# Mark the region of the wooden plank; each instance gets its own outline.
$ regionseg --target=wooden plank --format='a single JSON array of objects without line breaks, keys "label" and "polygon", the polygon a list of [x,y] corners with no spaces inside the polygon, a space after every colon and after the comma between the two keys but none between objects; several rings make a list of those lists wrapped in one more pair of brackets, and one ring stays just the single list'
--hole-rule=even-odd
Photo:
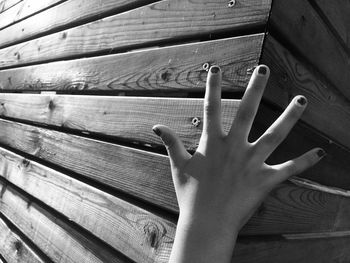
[{"label": "wooden plank", "polygon": [[77,230],[65,222],[51,214],[40,206],[33,200],[29,197],[22,194],[5,183],[1,179],[0,184],[1,194],[0,203],[0,212],[8,218],[29,238],[54,262],[102,262],[130,263],[130,261],[122,258],[105,247],[94,243]]},{"label": "wooden plank", "polygon": [[249,78],[247,70],[257,65],[260,56],[264,34],[259,34],[241,37],[168,47],[120,54],[43,64],[0,71],[0,90],[26,90],[30,91],[51,90],[62,92],[119,91],[131,92],[136,91],[152,92],[181,91],[202,91],[205,86],[206,74],[202,66],[206,63],[220,65],[224,71],[223,82],[223,90],[230,91],[244,91]]},{"label": "wooden plank", "polygon": [[348,88],[348,83],[350,83],[350,72],[349,56],[321,18],[307,0],[291,1],[278,0],[274,2],[270,20],[272,27],[276,34],[276,37],[280,37],[290,44],[292,48],[298,52],[301,57],[305,58],[307,62],[318,70],[322,74],[343,94],[349,99],[350,97],[350,92]]},{"label": "wooden plank", "polygon": [[[58,128],[72,129],[80,132],[96,134],[118,140],[150,146],[158,146],[162,144],[159,139],[151,130],[152,126],[158,123],[167,125],[175,130],[189,150],[195,150],[201,133],[201,125],[196,127],[192,123],[193,117],[202,118],[202,99],[172,99],[168,98],[99,96],[53,95],[7,94],[0,94],[0,116],[9,117],[54,126]],[[317,166],[309,170],[306,177],[325,185],[334,186],[350,190],[350,180],[348,173],[350,166],[350,156],[349,151],[301,124],[296,126],[287,139],[278,149],[273,160],[281,162],[293,158],[314,147],[324,147],[329,155]],[[229,129],[239,105],[238,100],[222,100],[222,121],[225,132]],[[264,106],[257,118],[257,123],[253,131],[263,132],[278,116],[277,112],[272,111]],[[335,175],[333,169],[338,170]],[[332,173],[332,179],[328,175]]]},{"label": "wooden plank", "polygon": [[14,23],[24,19],[35,14],[36,13],[41,11],[61,2],[66,1],[64,0],[49,0],[41,1],[23,0],[12,8],[11,8],[7,10],[1,14],[0,25],[0,30]]},{"label": "wooden plank", "polygon": [[310,3],[317,7],[319,13],[328,24],[333,32],[334,30],[346,47],[350,50],[350,15],[349,17],[350,11],[350,2],[346,0],[334,0],[330,1],[322,0],[314,0]]},{"label": "wooden plank", "polygon": [[202,0],[194,2],[189,0],[164,0],[123,13],[70,29],[2,49],[0,60],[0,67],[6,67],[36,62],[83,56],[97,52],[108,52],[135,48],[143,46],[158,45],[167,41],[183,39],[197,39],[215,33],[245,29],[249,29],[265,25],[269,13],[271,0],[243,0],[233,8],[228,8],[226,0],[221,0],[210,2]]},{"label": "wooden plank", "polygon": [[[89,139],[25,125],[13,125],[9,122],[1,122],[1,132],[11,132],[12,144],[20,150],[27,151],[44,160],[56,163],[75,172],[123,191],[138,198],[168,210],[178,213],[177,201],[172,182],[168,158],[162,155],[96,141]],[[252,235],[330,231],[342,231],[350,228],[349,216],[350,200],[341,195],[329,194],[324,191],[316,191],[303,187],[298,187],[290,183],[285,183],[274,190],[243,230],[240,235]],[[46,194],[52,186],[48,182],[54,182],[60,177],[54,174],[53,179],[48,171],[46,177],[35,175],[45,173],[37,171],[41,169],[47,171],[35,163],[2,149],[0,163],[3,170],[2,175],[12,182],[40,199],[45,200],[50,197],[41,196],[42,193],[35,191],[36,186],[45,184]],[[4,135],[0,134],[1,143],[4,144]],[[31,191],[30,184],[35,186]],[[11,129],[6,128],[10,124]]]},{"label": "wooden plank", "polygon": [[0,1],[0,13],[4,12],[5,11],[23,0],[2,0],[4,1]]},{"label": "wooden plank", "polygon": [[15,184],[30,194],[64,215],[72,221],[78,224],[98,237],[114,248],[133,260],[137,262],[167,262],[165,255],[169,255],[175,231],[175,224],[168,221],[145,210],[130,204],[125,201],[81,182],[63,174],[50,169],[35,162],[25,161],[17,156],[9,155],[5,156],[6,161],[2,163],[6,168],[2,170],[2,176]]},{"label": "wooden plank", "polygon": [[11,263],[25,262],[30,263],[43,263],[46,261],[41,260],[39,256],[35,254],[35,252],[24,242],[20,236],[13,232],[1,218],[0,221],[0,253],[6,261],[6,262]]},{"label": "wooden plank", "polygon": [[271,36],[268,36],[265,41],[263,54],[260,62],[266,64],[271,68],[272,72],[264,97],[273,103],[284,109],[289,103],[294,96],[301,94],[306,96],[308,100],[308,106],[301,119],[314,128],[327,135],[330,139],[350,148],[350,138],[347,131],[350,130],[350,104],[348,99],[338,91],[336,87],[330,85],[324,77],[308,68],[301,61],[296,59],[290,52]]},{"label": "wooden plank", "polygon": [[[238,238],[233,259],[233,262],[296,262],[294,259],[301,259],[297,262],[310,262],[310,260],[322,259],[326,260],[316,262],[330,262],[326,261],[335,258],[345,259],[349,257],[349,233],[345,232],[318,233],[310,235],[288,235],[263,237],[259,238],[255,237]],[[89,211],[82,209],[70,219],[74,221],[77,217],[82,216],[86,212],[88,217],[85,224],[92,224],[97,220],[102,226],[104,222],[104,217],[103,208],[105,203],[114,213],[119,212],[125,216],[128,212],[124,209],[114,209],[110,199],[101,199],[91,191],[87,191],[86,187],[79,188],[71,194],[70,201],[74,198],[78,200],[74,202],[70,202],[66,199],[66,195],[61,195],[58,199],[54,197],[55,193],[62,191],[70,191],[75,187],[77,182],[68,179],[69,188],[65,187],[59,187],[63,184],[55,185],[59,181],[63,182],[61,176],[51,176],[47,173],[37,175],[38,181],[46,181],[45,187],[41,184],[37,185],[28,178],[34,176],[36,170],[34,162],[28,162],[27,165],[23,164],[15,164],[17,168],[9,166],[8,175],[13,174],[15,169],[21,174],[21,178],[18,182],[39,195],[43,197],[45,202],[51,198],[50,203],[55,203],[63,209],[68,205],[71,209],[73,204],[81,205],[86,208],[90,202],[95,202],[98,207],[95,213],[99,213],[99,218],[102,222],[93,217],[94,222],[90,223]],[[45,216],[35,202],[31,201],[8,186],[3,192],[0,211],[12,216],[20,223],[30,224],[33,217],[28,215],[36,212],[36,218],[42,222],[47,223]],[[154,237],[143,242],[147,243],[151,242],[155,247],[160,244],[158,239],[164,232],[157,227],[165,223],[164,219],[159,219],[155,225],[147,221],[144,214],[141,214],[140,219],[136,219],[137,230],[145,235],[150,234]],[[113,242],[117,239],[110,233],[120,233],[113,228],[107,230],[108,236],[113,236]],[[162,255],[163,260],[160,262],[167,262],[170,250]],[[174,230],[167,232],[168,238],[173,238]],[[135,224],[135,219],[131,216],[127,217],[131,222],[131,224]],[[289,255],[293,251],[299,251],[293,256]],[[45,189],[45,192],[38,191],[38,189]],[[145,262],[143,259],[135,262]],[[168,246],[171,246],[171,241],[169,240]],[[313,204],[318,204],[318,201],[314,201]],[[113,220],[107,222],[113,224]],[[32,226],[36,229],[36,224]],[[319,253],[324,253],[321,257]]]},{"label": "wooden plank", "polygon": [[[0,31],[0,38],[1,40],[0,47],[8,46],[15,43],[22,42],[27,39],[35,37],[39,35],[41,36],[64,27],[66,28],[76,26],[77,24],[102,18],[107,15],[124,11],[128,8],[146,4],[152,2],[152,0],[132,0],[134,1],[120,0],[116,1],[110,0],[99,1],[89,0],[69,0],[62,3],[19,22],[12,25]],[[38,21],[45,21],[39,24]]]}]

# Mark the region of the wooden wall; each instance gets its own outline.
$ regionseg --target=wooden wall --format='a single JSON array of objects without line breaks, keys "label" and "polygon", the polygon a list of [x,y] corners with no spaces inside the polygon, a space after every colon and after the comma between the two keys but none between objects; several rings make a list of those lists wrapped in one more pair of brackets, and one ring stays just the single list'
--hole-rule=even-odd
[{"label": "wooden wall", "polygon": [[308,110],[287,139],[270,158],[269,162],[281,162],[315,146],[325,147],[328,155],[321,163],[298,177],[282,184],[275,189],[240,233],[232,262],[350,262],[350,158],[349,147],[350,107],[348,85],[349,72],[350,28],[347,14],[350,10],[348,1],[298,0],[293,1],[271,0],[110,0],[97,1],[91,0],[1,0],[0,8],[0,262],[167,262],[175,233],[178,209],[167,156],[158,137],[150,130],[155,123],[165,124],[175,129],[190,152],[196,150],[202,125],[193,125],[193,119],[202,119],[202,100],[208,66],[218,64],[223,69],[223,119],[225,130],[230,126],[253,68],[260,63],[270,65],[272,75],[251,135],[255,139],[281,113],[294,95],[305,94],[309,101]]}]

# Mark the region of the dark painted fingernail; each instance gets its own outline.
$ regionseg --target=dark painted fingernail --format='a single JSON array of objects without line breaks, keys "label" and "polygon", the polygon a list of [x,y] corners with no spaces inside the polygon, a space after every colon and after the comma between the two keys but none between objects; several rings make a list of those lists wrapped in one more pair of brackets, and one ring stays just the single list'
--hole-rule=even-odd
[{"label": "dark painted fingernail", "polygon": [[264,66],[260,66],[258,70],[258,73],[261,75],[266,75],[267,71],[267,68]]},{"label": "dark painted fingernail", "polygon": [[220,68],[217,66],[212,66],[211,69],[211,73],[216,74],[220,71]]},{"label": "dark painted fingernail", "polygon": [[327,154],[326,153],[323,149],[321,149],[317,151],[317,154],[319,158],[323,157]]},{"label": "dark painted fingernail", "polygon": [[297,101],[299,105],[304,106],[307,102],[306,98],[304,97],[300,97],[300,99],[299,97]]},{"label": "dark painted fingernail", "polygon": [[160,128],[159,130],[157,127],[153,127],[155,128],[152,128],[153,132],[157,135],[160,136],[161,134]]}]

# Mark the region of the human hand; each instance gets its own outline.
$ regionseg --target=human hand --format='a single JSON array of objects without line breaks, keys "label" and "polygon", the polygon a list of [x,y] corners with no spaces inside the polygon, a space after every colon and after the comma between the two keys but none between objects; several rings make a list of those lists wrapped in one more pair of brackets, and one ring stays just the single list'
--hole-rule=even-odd
[{"label": "human hand", "polygon": [[171,257],[171,262],[230,262],[237,234],[240,228],[244,225],[267,195],[276,185],[282,182],[292,175],[298,174],[316,163],[324,156],[325,152],[319,148],[313,149],[299,157],[281,164],[273,165],[267,165],[265,161],[278,145],[282,142],[303,112],[307,103],[306,97],[300,96],[295,97],[284,112],[259,139],[254,142],[248,142],[248,136],[269,76],[269,70],[267,66],[261,65],[255,69],[242,100],[236,117],[228,134],[224,133],[221,123],[221,69],[216,66],[212,66],[208,74],[204,104],[204,112],[203,131],[197,151],[191,156],[186,150],[181,141],[171,129],[162,125],[157,125],[153,127],[154,132],[161,137],[167,149],[170,160],[173,180],[180,210],[180,214],[174,246]]}]

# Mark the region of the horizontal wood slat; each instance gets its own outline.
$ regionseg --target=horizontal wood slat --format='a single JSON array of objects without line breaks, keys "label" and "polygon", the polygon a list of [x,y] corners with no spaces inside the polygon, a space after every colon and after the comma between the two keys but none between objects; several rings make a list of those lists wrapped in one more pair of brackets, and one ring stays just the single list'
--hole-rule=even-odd
[{"label": "horizontal wood slat", "polygon": [[344,95],[349,99],[350,93],[348,86],[350,82],[350,72],[349,56],[337,40],[319,15],[313,8],[307,0],[291,1],[278,0],[274,2],[273,8],[270,19],[270,22],[275,29],[277,34],[275,37],[281,37],[290,44],[293,50],[295,50],[311,64],[315,68],[329,80]]},{"label": "horizontal wood slat", "polygon": [[61,2],[66,1],[64,0],[51,0],[39,1],[27,0],[23,0],[12,8],[11,8],[0,14],[0,30],[14,23],[32,15],[44,9],[49,8],[54,5]]},{"label": "horizontal wood slat", "polygon": [[[2,181],[0,181],[0,187],[2,194],[0,200],[0,212],[6,216],[54,262],[60,262],[79,263],[83,262],[92,263],[99,262],[132,263],[128,260],[120,259],[115,253],[111,253],[109,250],[102,246],[97,245],[88,239],[70,225],[51,214],[40,206],[33,200],[29,197],[25,196]],[[36,189],[41,191],[44,189]]]},{"label": "horizontal wood slat", "polygon": [[2,0],[4,1],[0,1],[0,13],[4,12],[5,11],[23,0]]},{"label": "horizontal wood slat", "polygon": [[[89,133],[93,133],[132,143],[157,146],[162,145],[159,139],[151,130],[152,126],[158,123],[167,125],[175,130],[189,150],[195,150],[199,140],[202,124],[196,127],[191,123],[194,117],[202,119],[203,99],[185,99],[130,97],[58,95],[0,94],[0,116],[8,117],[50,125]],[[271,161],[277,163],[293,158],[314,147],[323,147],[328,152],[328,157],[324,158],[321,163],[308,171],[304,176],[325,185],[334,186],[350,190],[350,178],[348,174],[350,167],[350,156],[349,152],[335,143],[330,142],[309,128],[298,124],[289,135],[287,139],[272,156]],[[222,121],[224,130],[228,131],[237,110],[239,102],[235,100],[222,100]],[[262,107],[252,133],[256,135],[258,130],[262,133],[279,115],[266,107]],[[335,168],[338,173],[333,173]],[[331,179],[328,174],[332,174]]]},{"label": "horizontal wood slat", "polygon": [[20,262],[33,263],[43,263],[46,261],[41,260],[22,239],[22,238],[12,231],[2,219],[0,219],[0,253],[6,261],[8,263],[16,263]]},{"label": "horizontal wood slat", "polygon": [[[277,236],[268,238],[239,238],[236,247],[233,262],[288,262],[293,262],[297,259],[301,262],[309,262],[316,259],[327,260],[318,262],[327,262],[336,258],[346,260],[349,256],[348,244],[349,238],[345,231],[344,238],[341,232],[337,238],[327,238],[328,235],[319,235],[325,238],[309,238],[298,235],[284,235],[282,238]],[[52,232],[57,229],[57,226],[53,228],[48,214],[43,211],[37,204],[20,194],[8,185],[2,193],[0,211],[13,218],[24,228],[35,219],[45,224],[43,225],[31,225],[35,229],[36,237],[43,233],[49,226]],[[79,197],[79,191],[86,190],[79,188],[71,197],[79,200],[77,204],[86,206],[91,199],[94,202],[99,199],[103,203],[107,203],[111,205],[106,199],[100,199],[90,191],[84,191],[84,197]],[[143,229],[139,226],[143,233],[156,236],[144,242],[153,242],[154,247],[158,245],[156,237],[161,234],[154,225],[150,224]],[[75,182],[71,181],[72,185],[68,188],[60,188],[59,185],[54,186],[52,182],[56,182],[61,179],[56,177],[53,181],[41,174],[41,179],[48,182],[53,187],[58,187],[60,191],[74,188]],[[30,167],[29,171],[31,177],[35,173],[33,170],[33,161],[27,165],[26,169]],[[27,178],[22,170],[22,182],[27,181],[27,188],[32,187]],[[107,235],[117,238],[110,233],[118,233],[110,229]],[[167,262],[168,254],[163,254],[163,262]],[[174,230],[166,234],[170,236],[174,236]],[[59,243],[54,239],[54,235],[50,234],[50,239]],[[112,262],[112,257],[103,262]],[[42,185],[39,187],[34,187],[37,194],[37,189],[41,189]],[[164,220],[157,222],[157,226],[165,221]],[[330,249],[322,249],[326,244]],[[86,210],[81,210],[80,215],[84,214]],[[16,169],[24,169],[22,165],[18,168]],[[66,262],[76,262],[71,260],[66,260]],[[52,199],[51,203],[58,202]],[[67,246],[72,250],[72,245]],[[33,233],[34,229],[28,232]],[[171,247],[171,242],[167,244]],[[136,261],[140,263],[146,261]],[[51,194],[56,192],[49,191]],[[0,186],[4,187],[2,182]],[[65,241],[69,243],[70,239]],[[83,261],[87,263],[92,261]],[[50,199],[47,195],[46,199]],[[64,204],[69,205],[69,202]],[[64,209],[62,204],[61,209]],[[123,210],[124,214],[127,211]]]},{"label": "horizontal wood slat", "polygon": [[286,108],[293,97],[297,95],[305,95],[308,100],[308,105],[301,119],[333,140],[349,148],[350,148],[350,137],[348,131],[350,128],[350,105],[349,100],[340,93],[337,88],[329,84],[322,76],[308,68],[301,61],[296,59],[293,55],[274,38],[269,35],[266,39],[264,46],[264,51],[260,62],[269,66],[272,73],[264,95],[268,99],[282,108]]},{"label": "horizontal wood slat", "polygon": [[[94,19],[100,19],[104,16],[108,15],[112,12],[116,13],[122,11],[127,8],[152,2],[152,0],[131,0],[133,1],[121,0],[116,1],[110,0],[99,1],[91,0],[69,0],[62,3],[8,27],[0,31],[0,47],[8,46],[15,43],[22,42],[27,39],[50,32],[54,30],[58,30],[63,27],[67,28],[75,26],[80,23]],[[39,24],[38,21],[44,21]]]},{"label": "horizontal wood slat", "polygon": [[99,51],[108,52],[115,50],[134,48],[141,45],[158,45],[160,41],[190,38],[198,39],[204,35],[225,31],[254,28],[265,24],[269,13],[271,0],[243,0],[233,8],[228,8],[226,0],[210,2],[202,0],[194,2],[189,0],[164,0],[149,5],[74,28],[2,49],[0,54],[0,67],[7,67],[29,63],[81,56]]},{"label": "horizontal wood slat", "polygon": [[175,225],[136,206],[130,204],[120,199],[46,167],[33,162],[23,161],[23,158],[1,151],[2,158],[2,174],[5,178],[64,215],[72,221],[83,227],[104,241],[111,246],[136,262],[168,262],[167,258],[170,252],[175,230]]},{"label": "horizontal wood slat", "polygon": [[[16,139],[9,143],[11,146],[67,168],[97,181],[104,183],[168,210],[178,212],[176,197],[172,182],[168,158],[165,156],[101,142],[81,137],[18,124],[12,124],[6,121],[1,123],[0,138],[2,144],[5,140],[3,133],[11,132],[11,137]],[[350,199],[335,195],[328,194],[299,187],[287,183],[280,186],[274,190],[240,234],[245,235],[252,235],[311,232],[335,230],[339,231],[349,229],[350,225],[348,221]],[[34,180],[40,180],[30,177],[31,172],[38,169],[22,168],[24,164],[36,166],[35,162],[30,162],[5,150],[1,150],[1,166],[9,175],[5,178],[41,199],[45,199],[46,197],[39,197],[38,193],[32,192],[25,188]],[[30,171],[28,176],[23,176],[24,171]],[[46,177],[43,182],[47,184],[50,180]],[[35,182],[31,185],[40,185]],[[50,185],[43,188],[49,189]],[[56,176],[51,180],[55,180]]]},{"label": "horizontal wood slat", "polygon": [[221,65],[223,72],[223,90],[232,91],[244,91],[249,78],[247,70],[257,65],[260,56],[264,34],[258,34],[192,44],[180,45],[162,48],[155,48],[150,50],[131,52],[121,54],[43,64],[0,71],[0,90],[25,90],[29,91],[52,90],[63,92],[106,91],[125,91],[164,92],[169,90],[178,91],[190,91],[201,90],[205,87],[206,75],[203,65],[207,63]]}]

